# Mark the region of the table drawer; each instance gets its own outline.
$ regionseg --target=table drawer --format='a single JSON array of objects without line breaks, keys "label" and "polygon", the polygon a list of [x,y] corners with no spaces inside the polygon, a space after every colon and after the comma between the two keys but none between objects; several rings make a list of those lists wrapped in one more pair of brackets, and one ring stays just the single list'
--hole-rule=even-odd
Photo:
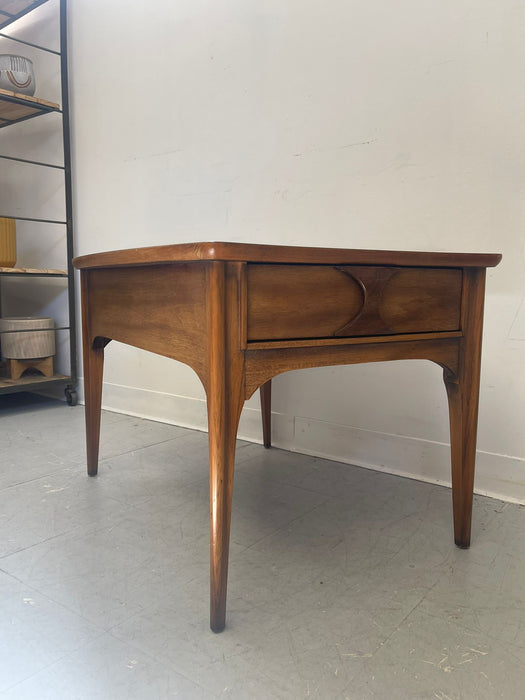
[{"label": "table drawer", "polygon": [[410,268],[394,267],[263,264],[247,264],[247,340],[252,341],[308,338],[344,337],[459,330],[460,324],[462,270],[454,268]]}]

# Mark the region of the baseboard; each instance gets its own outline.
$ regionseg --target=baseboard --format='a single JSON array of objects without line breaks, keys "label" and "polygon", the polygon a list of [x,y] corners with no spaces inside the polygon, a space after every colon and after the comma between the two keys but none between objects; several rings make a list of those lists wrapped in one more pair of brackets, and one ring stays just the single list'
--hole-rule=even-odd
[{"label": "baseboard", "polygon": [[[431,441],[413,437],[388,434],[295,416],[294,450],[359,466],[440,485],[451,487],[450,468],[450,444]],[[525,505],[525,459],[477,450],[476,461],[475,493]]]},{"label": "baseboard", "polygon": [[[274,446],[284,449],[450,487],[450,444],[429,441],[414,437],[389,434],[307,418],[272,412],[272,441]],[[208,427],[205,400],[104,383],[103,409],[205,431]],[[475,493],[525,505],[525,462],[523,458],[477,451]],[[260,410],[246,406],[243,410],[237,437],[252,442],[262,443]]]}]

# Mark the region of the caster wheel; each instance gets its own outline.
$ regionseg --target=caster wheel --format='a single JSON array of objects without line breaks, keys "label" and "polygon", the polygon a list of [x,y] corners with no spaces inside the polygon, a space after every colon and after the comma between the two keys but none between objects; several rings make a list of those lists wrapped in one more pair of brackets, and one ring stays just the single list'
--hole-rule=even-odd
[{"label": "caster wheel", "polygon": [[65,391],[66,400],[69,406],[76,406],[78,403],[78,395],[76,391],[68,388],[66,388]]}]

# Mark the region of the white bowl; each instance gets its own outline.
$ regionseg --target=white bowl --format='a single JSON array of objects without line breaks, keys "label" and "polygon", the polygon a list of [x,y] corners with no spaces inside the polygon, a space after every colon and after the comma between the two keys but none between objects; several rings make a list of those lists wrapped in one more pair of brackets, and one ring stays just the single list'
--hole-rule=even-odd
[{"label": "white bowl", "polygon": [[0,54],[0,88],[18,93],[33,96],[36,86],[32,61],[22,56],[4,54]]}]

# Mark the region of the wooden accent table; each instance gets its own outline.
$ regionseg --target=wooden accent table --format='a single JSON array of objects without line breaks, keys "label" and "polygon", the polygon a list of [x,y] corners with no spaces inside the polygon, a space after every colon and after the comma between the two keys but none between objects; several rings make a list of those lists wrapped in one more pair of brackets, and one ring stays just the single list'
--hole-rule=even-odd
[{"label": "wooden accent table", "polygon": [[264,444],[270,446],[271,378],[280,373],[301,368],[406,359],[426,359],[443,366],[450,411],[453,510],[455,543],[468,548],[470,540],[480,370],[485,268],[499,264],[500,254],[461,254],[308,248],[228,243],[190,243],[86,255],[73,261],[81,271],[88,474],[97,474],[104,347],[112,339],[179,360],[193,368],[203,383],[207,397],[209,436],[211,565],[211,629],[221,632],[225,622],[230,522],[236,433],[243,403],[261,386]]}]

